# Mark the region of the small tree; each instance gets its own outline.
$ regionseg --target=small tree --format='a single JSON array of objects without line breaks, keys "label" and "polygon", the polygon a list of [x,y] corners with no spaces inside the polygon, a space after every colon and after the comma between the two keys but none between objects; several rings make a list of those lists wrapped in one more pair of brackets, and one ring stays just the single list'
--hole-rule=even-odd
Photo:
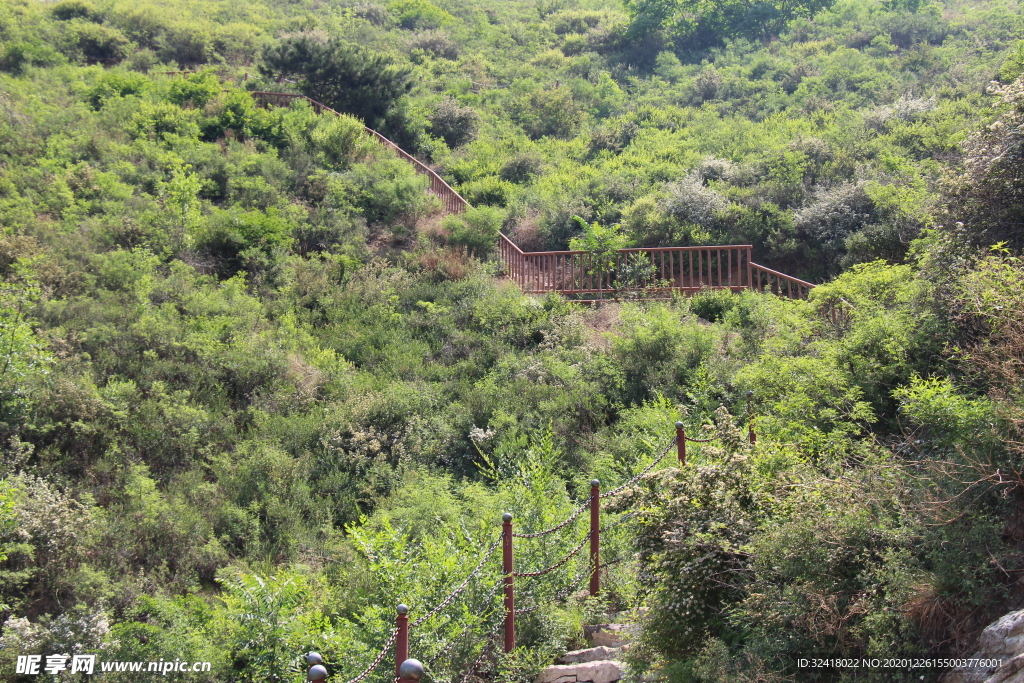
[{"label": "small tree", "polygon": [[575,237],[570,240],[570,249],[590,252],[590,261],[586,271],[588,275],[597,276],[600,290],[603,275],[616,268],[618,250],[624,248],[628,242],[628,238],[621,234],[621,227],[619,223],[608,226],[602,226],[597,222],[588,225],[580,216],[572,216],[582,228],[585,233],[579,237]]},{"label": "small tree", "polygon": [[396,64],[388,55],[372,53],[336,39],[320,42],[307,36],[288,39],[264,52],[260,73],[271,78],[290,78],[298,81],[299,88],[304,94],[337,110],[360,117],[369,126],[377,128],[412,85],[410,68]]}]

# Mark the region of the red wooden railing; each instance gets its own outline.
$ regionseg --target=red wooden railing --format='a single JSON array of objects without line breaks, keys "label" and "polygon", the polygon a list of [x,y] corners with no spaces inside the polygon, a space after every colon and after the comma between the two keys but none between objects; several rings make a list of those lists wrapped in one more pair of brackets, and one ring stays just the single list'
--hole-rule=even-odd
[{"label": "red wooden railing", "polygon": [[[383,146],[390,149],[403,159],[412,164],[417,172],[428,177],[431,192],[441,200],[445,213],[462,213],[468,206],[468,202],[452,188],[434,171],[378,132],[364,126],[366,133]],[[293,102],[299,100],[308,102],[317,114],[329,113],[340,116],[338,112],[323,104],[304,95],[255,91],[249,92],[256,102],[264,106],[288,106]]]},{"label": "red wooden railing", "polygon": [[[751,245],[640,248],[618,250],[609,260],[585,251],[523,252],[503,234],[499,236],[499,252],[507,274],[526,293],[558,292],[569,295],[596,295],[600,298],[622,292],[643,290],[650,294],[681,292],[689,294],[710,288],[715,289],[770,291],[791,298],[804,298],[815,285],[752,262]],[[378,132],[364,126],[364,130],[376,141],[413,165],[416,171],[429,178],[431,192],[441,200],[445,214],[460,213],[468,209],[468,202],[430,168]],[[338,112],[319,102],[300,94],[252,91],[250,95],[262,106],[287,106],[298,100],[308,102],[317,114],[329,113],[339,116]]]},{"label": "red wooden railing", "polygon": [[584,251],[523,252],[503,234],[499,236],[499,253],[507,275],[526,293],[556,292],[568,295],[604,295],[627,291],[645,290],[654,294],[676,291],[691,294],[708,288],[716,289],[769,291],[792,298],[804,298],[815,285],[754,263],[751,245],[634,248],[619,250],[608,258]]}]

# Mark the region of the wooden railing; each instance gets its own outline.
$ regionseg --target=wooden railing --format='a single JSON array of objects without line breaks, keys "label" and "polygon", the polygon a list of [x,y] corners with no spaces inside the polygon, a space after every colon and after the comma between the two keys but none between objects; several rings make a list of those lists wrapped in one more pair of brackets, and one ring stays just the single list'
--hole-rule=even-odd
[{"label": "wooden railing", "polygon": [[504,235],[499,235],[499,253],[507,275],[526,293],[542,293],[553,291],[568,295],[596,295],[600,298],[618,293],[643,291],[653,295],[679,292],[690,294],[706,289],[716,289],[768,291],[791,298],[805,298],[814,285],[754,263],[751,245],[635,248],[619,250],[606,258],[587,251],[523,252]]},{"label": "wooden railing", "polygon": [[[717,289],[770,291],[791,298],[805,298],[814,285],[752,262],[751,245],[640,248],[619,250],[607,259],[586,251],[523,252],[503,234],[499,236],[499,252],[507,274],[526,293],[558,292],[569,295],[595,295],[599,298],[624,292],[642,291],[648,294],[679,292],[692,293],[710,288]],[[364,130],[380,144],[390,149],[429,179],[431,192],[441,200],[444,211],[449,214],[465,212],[469,203],[431,169],[378,132],[364,126]],[[329,113],[340,116],[337,111],[304,95],[251,90],[250,94],[261,106],[287,106],[298,100],[307,101],[317,114]],[[190,72],[166,72],[170,74],[186,74]]]},{"label": "wooden railing", "polygon": [[[445,213],[462,213],[468,206],[468,202],[444,181],[438,174],[377,131],[364,126],[364,130],[381,145],[394,151],[398,156],[412,164],[417,172],[428,177],[431,192],[441,200]],[[293,101],[300,100],[308,102],[317,114],[329,113],[339,116],[338,112],[323,104],[304,95],[255,91],[249,92],[256,102],[263,106],[289,106]]]},{"label": "wooden railing", "polygon": [[753,278],[753,288],[763,293],[766,288],[773,293],[790,298],[806,299],[814,285],[805,281],[792,277],[758,264],[751,263]]}]

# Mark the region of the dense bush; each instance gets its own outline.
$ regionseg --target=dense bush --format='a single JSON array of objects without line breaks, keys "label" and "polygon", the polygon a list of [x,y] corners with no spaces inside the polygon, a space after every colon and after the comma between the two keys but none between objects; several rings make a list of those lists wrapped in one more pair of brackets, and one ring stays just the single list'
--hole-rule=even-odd
[{"label": "dense bush", "polygon": [[[0,226],[0,648],[5,656],[76,651],[129,660],[184,658],[214,663],[205,681],[289,678],[290,657],[310,649],[326,653],[333,677],[355,677],[386,641],[400,600],[421,615],[459,582],[496,539],[502,510],[525,532],[556,525],[583,500],[594,475],[610,488],[643,470],[669,443],[676,419],[709,444],[690,443],[687,467],[658,466],[604,514],[640,513],[603,535],[609,575],[604,598],[546,601],[587,572],[585,553],[540,580],[518,582],[522,606],[542,605],[521,618],[520,650],[477,672],[490,681],[528,680],[562,650],[581,645],[582,621],[624,610],[651,615],[633,655],[637,670],[680,681],[799,679],[791,659],[809,651],[845,656],[970,652],[979,629],[1014,603],[1022,561],[1019,477],[1022,394],[1017,160],[1019,19],[1009,6],[842,0],[833,7],[656,2],[576,4],[342,3],[328,11],[314,3],[100,3],[0,3]],[[820,282],[806,301],[708,290],[688,299],[581,307],[558,296],[527,297],[503,277],[493,252],[500,229],[530,248],[583,248],[622,285],[657,285],[657,264],[639,255],[618,267],[616,248],[751,243],[754,261]],[[501,613],[496,561],[412,642],[439,678],[461,677]],[[410,164],[366,134],[362,124],[380,125],[459,190],[474,208],[446,218]],[[553,541],[517,539],[517,563],[547,566],[585,535],[585,514]],[[278,107],[247,91],[299,91],[347,113],[337,117],[301,102]],[[982,90],[996,73],[1004,86]]]}]

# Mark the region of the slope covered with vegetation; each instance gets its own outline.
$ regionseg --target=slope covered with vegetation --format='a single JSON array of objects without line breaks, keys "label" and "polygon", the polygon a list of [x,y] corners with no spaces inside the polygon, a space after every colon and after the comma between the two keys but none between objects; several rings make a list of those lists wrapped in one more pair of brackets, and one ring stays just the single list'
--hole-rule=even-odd
[{"label": "slope covered with vegetation", "polygon": [[[2,667],[22,653],[94,652],[109,660],[210,660],[214,670],[187,680],[299,680],[294,655],[316,648],[340,681],[359,673],[385,641],[398,601],[423,614],[472,569],[508,509],[524,530],[559,522],[587,495],[592,476],[612,486],[644,468],[671,437],[674,420],[716,435],[683,469],[663,465],[618,506],[642,513],[609,536],[605,553],[615,558],[603,599],[551,603],[520,619],[520,649],[478,671],[487,680],[527,680],[561,648],[579,642],[581,620],[614,608],[648,608],[633,667],[677,681],[839,680],[840,672],[796,670],[801,654],[890,656],[967,651],[982,626],[1021,600],[1021,514],[1022,200],[1023,30],[1016,3],[820,3],[558,2],[102,2],[8,2],[0,5],[0,402],[0,583]],[[499,229],[525,248],[565,248],[584,224],[629,246],[752,243],[759,262],[822,283],[807,302],[707,292],[689,300],[580,309],[558,298],[530,299],[503,280],[492,250]],[[461,674],[476,655],[498,607],[494,593],[473,587],[437,622],[414,632],[413,654],[437,660],[436,681]],[[363,135],[365,122],[433,165],[475,208],[445,219],[413,169]],[[345,113],[323,118],[306,105],[260,109],[246,91],[299,91]],[[524,593],[525,604],[551,597],[585,566],[571,564]],[[546,565],[567,549],[570,538],[522,548],[523,567]],[[753,391],[758,444],[740,439],[746,391]]]}]

